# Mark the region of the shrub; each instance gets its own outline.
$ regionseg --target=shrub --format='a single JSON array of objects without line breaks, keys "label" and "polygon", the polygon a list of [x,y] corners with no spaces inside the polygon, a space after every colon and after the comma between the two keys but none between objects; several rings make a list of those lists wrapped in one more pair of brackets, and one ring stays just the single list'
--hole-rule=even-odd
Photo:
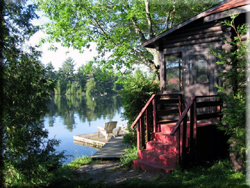
[{"label": "shrub", "polygon": [[125,89],[122,89],[120,93],[121,95],[121,101],[123,105],[124,109],[123,117],[128,120],[129,125],[133,123],[137,116],[148,100],[152,94],[157,93],[159,90],[159,84],[158,82],[154,82],[153,79],[148,78],[139,70],[137,70],[134,76],[131,76],[127,77],[123,84],[124,88]]},{"label": "shrub", "polygon": [[231,153],[230,154],[230,158],[232,163],[232,167],[236,170],[244,170],[244,163],[246,152],[245,136],[246,130],[246,73],[247,51],[246,44],[242,40],[242,36],[246,33],[247,29],[246,24],[236,26],[235,21],[236,15],[232,15],[231,20],[227,20],[223,22],[225,26],[231,27],[235,34],[231,41],[229,41],[225,38],[226,43],[231,44],[231,51],[221,50],[212,50],[212,54],[219,59],[217,65],[221,66],[222,70],[220,74],[223,84],[220,88],[218,85],[218,92],[221,92],[225,107],[222,110],[223,116],[222,120],[222,124],[218,126],[220,129],[224,130],[226,134],[230,136],[229,140]]}]

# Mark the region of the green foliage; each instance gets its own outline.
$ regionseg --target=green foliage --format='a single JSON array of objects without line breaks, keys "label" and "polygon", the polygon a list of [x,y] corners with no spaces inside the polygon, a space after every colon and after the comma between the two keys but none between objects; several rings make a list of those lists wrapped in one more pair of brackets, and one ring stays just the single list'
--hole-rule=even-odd
[{"label": "green foliage", "polygon": [[5,150],[4,155],[6,174],[6,184],[9,185],[23,182],[25,187],[25,183],[36,184],[43,183],[47,178],[47,172],[54,168],[58,168],[61,164],[62,153],[58,155],[55,151],[54,146],[59,144],[57,140],[47,140],[48,133],[43,129],[44,127],[42,118],[46,111],[46,107],[45,105],[49,98],[54,86],[53,81],[44,79],[45,72],[43,67],[37,60],[36,54],[21,54],[18,59],[8,62],[4,74],[5,85],[4,90],[5,105],[4,108],[4,122],[5,128],[4,142]]},{"label": "green foliage", "polygon": [[125,134],[123,138],[123,142],[127,145],[132,146],[130,147],[136,146],[136,144],[137,136],[135,131],[132,131],[129,127],[128,131],[129,129],[129,132]]},{"label": "green foliage", "polygon": [[74,161],[70,162],[67,166],[72,169],[78,168],[83,165],[92,163],[92,161],[91,157],[87,156],[83,156],[85,157],[80,157],[75,159]]},{"label": "green foliage", "polygon": [[[219,187],[224,188],[233,188],[237,187],[247,188],[246,179],[245,181],[246,176],[241,172],[236,172],[231,169],[228,161],[219,161],[209,167],[201,167],[199,166],[184,170],[175,170],[167,174],[160,173],[153,179],[144,180],[135,178],[124,182],[119,183],[115,185],[110,185],[102,183],[89,183],[89,177],[85,175],[79,174],[67,165],[57,170],[57,172],[51,176],[51,180],[47,187],[69,187],[73,188],[86,187],[144,187],[154,187],[158,188],[165,187],[182,188],[193,187],[198,188],[202,187],[215,188]],[[142,177],[146,173],[142,171],[138,171],[137,173],[141,173]],[[133,154],[133,148],[130,153]],[[89,162],[81,164],[90,164]],[[124,167],[129,167],[128,165]]]},{"label": "green foliage", "polygon": [[159,90],[159,83],[155,82],[154,83],[152,79],[150,79],[143,75],[143,73],[139,70],[137,70],[134,76],[127,76],[124,81],[124,89],[122,89],[120,93],[121,95],[121,99],[124,109],[125,112],[123,114],[124,118],[128,120],[128,124],[132,124],[135,119],[148,100],[152,94],[157,93]]},{"label": "green foliage", "polygon": [[113,94],[117,93],[117,91],[121,89],[120,85],[115,82],[119,79],[118,78],[113,71],[103,71],[98,67],[95,66],[90,63],[83,65],[75,72],[74,67],[74,63],[71,57],[66,59],[61,68],[57,71],[50,71],[54,69],[52,65],[50,64],[47,65],[46,68],[50,72],[45,76],[56,81],[57,82],[54,91],[54,95],[74,95],[80,96],[84,94],[91,96],[101,95],[108,94]]},{"label": "green foliage", "polygon": [[222,96],[225,106],[222,110],[223,117],[222,120],[222,125],[218,127],[226,132],[226,134],[230,136],[229,140],[230,146],[231,151],[236,154],[237,158],[245,159],[246,151],[245,134],[246,136],[246,72],[247,52],[246,43],[242,42],[242,36],[246,33],[247,29],[246,24],[240,25],[235,25],[235,20],[237,17],[237,15],[232,15],[230,20],[224,21],[224,25],[232,28],[235,33],[231,41],[225,41],[231,45],[231,51],[213,50],[212,54],[219,59],[216,65],[220,65],[222,69],[220,76],[223,82],[223,86],[218,86],[218,92],[222,92]]},{"label": "green foliage", "polygon": [[34,13],[35,5],[26,6],[18,2],[10,2],[6,4],[3,12],[5,25],[4,36],[4,44],[1,48],[4,61],[3,68],[3,81],[4,85],[3,96],[4,100],[3,109],[3,118],[1,117],[4,133],[2,136],[4,148],[3,156],[4,162],[4,167],[3,171],[5,176],[4,184],[8,187],[16,186],[25,187],[37,186],[46,184],[49,177],[49,173],[62,165],[63,153],[57,153],[53,147],[58,145],[58,141],[53,139],[48,140],[48,133],[44,128],[42,117],[43,117],[46,111],[46,104],[53,91],[54,85],[54,81],[46,77],[48,72],[39,61],[40,53],[36,48],[27,46],[23,43],[38,29],[29,22],[37,15]]},{"label": "green foliage", "polygon": [[98,0],[86,0],[82,1],[76,0],[66,0],[62,1],[46,0],[37,0],[40,7],[51,20],[45,27],[49,37],[48,41],[53,41],[60,42],[67,47],[71,46],[81,51],[85,48],[89,48],[91,43],[96,43],[99,55],[94,61],[107,69],[112,68],[122,72],[123,67],[131,68],[133,64],[143,64],[157,74],[159,67],[159,61],[157,57],[159,53],[153,50],[148,50],[142,47],[142,43],[177,24],[193,16],[203,10],[215,4],[219,0],[208,0],[204,1],[190,0],[179,0],[175,1],[169,0],[161,1],[157,0],[151,1],[147,0],[127,1],[123,1],[112,0],[108,1]]},{"label": "green foliage", "polygon": [[120,158],[121,164],[123,167],[127,168],[131,168],[133,164],[133,160],[137,159],[138,158],[137,151],[137,147],[135,146],[133,147],[131,147],[125,148],[125,155]]}]

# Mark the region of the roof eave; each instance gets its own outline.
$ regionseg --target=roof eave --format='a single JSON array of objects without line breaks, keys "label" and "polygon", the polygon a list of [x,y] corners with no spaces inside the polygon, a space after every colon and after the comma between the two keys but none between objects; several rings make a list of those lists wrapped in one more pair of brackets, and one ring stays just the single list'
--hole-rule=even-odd
[{"label": "roof eave", "polygon": [[225,1],[224,1],[210,8],[209,9],[202,12],[188,20],[185,21],[170,29],[149,40],[143,43],[142,46],[145,47],[154,48],[155,46],[155,42],[156,44],[158,40],[167,35],[187,25],[188,24],[193,22],[203,17],[209,13],[210,12],[216,9],[216,8],[229,1],[229,0]]}]

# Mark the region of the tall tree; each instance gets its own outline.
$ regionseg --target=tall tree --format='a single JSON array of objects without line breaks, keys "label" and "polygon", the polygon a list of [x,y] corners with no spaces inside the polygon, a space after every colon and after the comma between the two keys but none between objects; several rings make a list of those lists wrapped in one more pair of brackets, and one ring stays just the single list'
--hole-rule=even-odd
[{"label": "tall tree", "polygon": [[[159,76],[159,53],[154,49],[144,48],[140,45],[147,40],[168,29],[218,2],[220,0],[208,0],[204,1],[192,0],[167,0],[163,1],[159,0],[132,0],[128,1],[112,0],[105,1],[101,0],[83,0],[85,1],[73,0],[56,1],[52,0],[37,0],[40,7],[52,21],[46,25],[46,29],[49,36],[48,41],[53,41],[60,42],[65,46],[71,46],[82,51],[85,47],[89,48],[91,42],[95,42],[100,56],[94,60],[105,68],[114,68],[121,71],[124,66],[130,69],[133,64],[143,64],[150,68],[155,74]],[[101,57],[106,56],[108,51],[110,55],[103,60]]]},{"label": "tall tree", "polygon": [[70,57],[68,58],[64,61],[61,69],[64,75],[68,80],[72,80],[73,79],[74,71],[74,65],[75,67],[74,60]]},{"label": "tall tree", "polygon": [[4,128],[3,119],[3,107],[4,103],[3,94],[3,73],[4,57],[3,59],[4,41],[3,43],[4,39],[4,0],[0,0],[0,187],[4,187],[4,177],[3,172],[4,168],[3,155],[4,148],[3,143],[3,132]]},{"label": "tall tree", "polygon": [[18,186],[23,187],[36,185],[45,183],[50,170],[61,164],[60,158],[62,155],[56,153],[54,147],[58,141],[48,139],[48,133],[44,129],[42,118],[46,110],[46,101],[48,100],[53,89],[53,82],[45,77],[46,72],[42,64],[38,60],[41,54],[36,48],[26,46],[25,42],[38,29],[31,24],[31,20],[37,17],[35,13],[36,6],[32,5],[26,5],[24,1],[6,1],[5,4],[0,4],[4,7],[0,15],[2,20],[1,25],[2,38],[0,47],[1,59],[1,67],[4,71],[0,73],[4,83],[3,94],[1,97],[1,105],[3,115],[1,118],[2,124],[0,129],[4,131],[2,135],[4,150],[3,154],[5,179],[1,181],[7,187]]}]

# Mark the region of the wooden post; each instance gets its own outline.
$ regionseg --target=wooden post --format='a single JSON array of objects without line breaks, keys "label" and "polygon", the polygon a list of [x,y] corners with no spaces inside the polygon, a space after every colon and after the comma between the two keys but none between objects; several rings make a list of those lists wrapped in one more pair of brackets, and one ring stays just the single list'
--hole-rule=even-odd
[{"label": "wooden post", "polygon": [[156,110],[156,99],[154,98],[152,102],[153,106],[153,131],[154,133],[157,132],[157,125]]},{"label": "wooden post", "polygon": [[182,165],[181,164],[180,161],[181,150],[180,152],[180,128],[179,128],[176,133],[176,161],[178,166]]},{"label": "wooden post", "polygon": [[196,103],[197,105],[196,101],[196,97],[194,100],[193,107],[193,119],[194,117],[193,122],[193,143],[194,159],[196,162],[197,158],[197,112]]},{"label": "wooden post", "polygon": [[190,151],[192,160],[194,160],[194,105],[192,105],[190,111]]},{"label": "wooden post", "polygon": [[187,117],[186,115],[183,122],[182,139],[182,160],[181,164],[182,162],[182,167],[184,167],[186,163],[186,141],[187,135],[186,137],[187,133]]},{"label": "wooden post", "polygon": [[140,133],[141,137],[141,148],[142,150],[145,149],[145,145],[146,147],[145,142],[145,128],[144,117],[143,115],[140,119],[140,123],[141,131],[140,130],[141,134]]},{"label": "wooden post", "polygon": [[141,149],[140,144],[140,122],[138,122],[136,127],[137,127],[136,131],[137,129],[137,153],[139,153]]},{"label": "wooden post", "polygon": [[150,133],[151,129],[150,128],[150,108],[147,108],[146,113],[146,142],[148,142],[151,140],[150,136],[151,138]]},{"label": "wooden post", "polygon": [[180,95],[178,96],[179,102],[178,106],[179,110],[179,114],[181,117],[182,111],[182,96]]}]

